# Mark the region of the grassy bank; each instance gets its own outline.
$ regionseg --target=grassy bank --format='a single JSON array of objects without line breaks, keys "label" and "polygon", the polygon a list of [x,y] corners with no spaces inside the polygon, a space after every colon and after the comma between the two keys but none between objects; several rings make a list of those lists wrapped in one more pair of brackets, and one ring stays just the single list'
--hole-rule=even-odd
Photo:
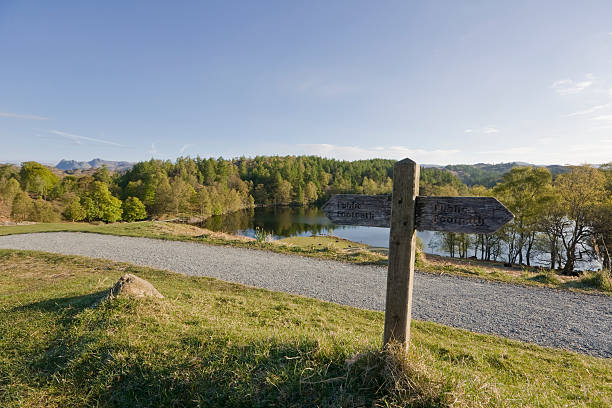
[{"label": "grassy bank", "polygon": [[[385,249],[373,249],[365,245],[334,237],[323,236],[307,237],[295,237],[269,242],[259,242],[253,239],[216,232],[185,224],[145,221],[146,222],[103,224],[75,223],[46,223],[0,227],[0,235],[40,232],[72,231],[173,240],[198,242],[216,245],[223,245],[266,250],[277,252],[362,264],[387,265],[387,255]],[[612,296],[612,279],[600,273],[587,273],[577,277],[560,276],[551,271],[517,266],[510,268],[503,267],[503,263],[426,255],[418,260],[417,266],[420,271],[441,274],[447,274],[523,285],[547,287],[584,292],[596,292]]]},{"label": "grassy bank", "polygon": [[[190,277],[113,262],[32,252],[0,250],[0,407],[131,406],[370,406],[401,406],[411,401],[426,406],[486,406],[491,407],[556,406],[610,406],[612,402],[612,361],[460,330],[431,323],[413,322],[413,346],[407,359],[397,353],[380,353],[383,313],[362,310],[291,295],[250,288],[206,278]],[[107,290],[122,274],[134,273],[152,282],[166,298],[162,299],[104,299]]]}]

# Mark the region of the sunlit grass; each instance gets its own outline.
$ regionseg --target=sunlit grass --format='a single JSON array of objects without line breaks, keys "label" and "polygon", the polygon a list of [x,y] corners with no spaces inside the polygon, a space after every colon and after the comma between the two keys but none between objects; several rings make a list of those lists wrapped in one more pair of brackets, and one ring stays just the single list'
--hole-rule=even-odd
[{"label": "sunlit grass", "polygon": [[[409,401],[422,402],[427,406],[477,406],[500,407],[547,406],[610,406],[612,402],[612,361],[470,332],[431,323],[413,321],[413,342],[409,356],[380,352],[384,314],[200,277],[191,277],[114,262],[25,251],[0,250],[0,407],[134,406],[370,406],[403,406]],[[137,300],[125,298],[105,300],[106,292],[122,274],[130,272],[149,280],[166,298]]]}]

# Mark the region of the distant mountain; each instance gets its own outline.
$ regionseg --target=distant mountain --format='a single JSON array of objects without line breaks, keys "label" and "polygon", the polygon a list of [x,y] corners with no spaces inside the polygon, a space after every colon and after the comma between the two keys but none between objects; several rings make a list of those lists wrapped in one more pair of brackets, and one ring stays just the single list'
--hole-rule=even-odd
[{"label": "distant mountain", "polygon": [[97,158],[88,162],[82,161],[68,160],[62,159],[54,168],[65,171],[76,170],[83,170],[94,169],[99,168],[105,165],[109,170],[114,171],[120,171],[127,170],[133,167],[134,163],[122,161],[108,161]]}]

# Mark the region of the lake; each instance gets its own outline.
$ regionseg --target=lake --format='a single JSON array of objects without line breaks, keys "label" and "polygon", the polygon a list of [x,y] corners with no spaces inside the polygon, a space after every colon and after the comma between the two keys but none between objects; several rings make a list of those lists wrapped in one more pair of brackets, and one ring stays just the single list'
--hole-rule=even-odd
[{"label": "lake", "polygon": [[[295,236],[328,235],[333,235],[356,242],[360,242],[375,247],[388,247],[389,239],[389,228],[335,225],[328,219],[320,208],[315,206],[307,207],[259,207],[218,216],[214,216],[199,224],[203,227],[215,231],[220,231],[232,234],[254,237],[256,226],[269,233],[276,239]],[[433,253],[437,252],[427,246],[433,236],[432,232],[418,232],[418,236],[422,239],[427,252]]]},{"label": "lake", "polygon": [[[277,239],[295,236],[331,235],[372,246],[388,248],[389,238],[389,228],[337,225],[332,223],[318,206],[300,207],[288,207],[259,207],[218,216],[213,216],[198,225],[211,230],[246,236],[255,237],[255,228],[259,227]],[[440,255],[448,255],[430,244],[435,235],[430,231],[420,231],[416,233],[422,241],[425,252]],[[601,267],[597,261],[578,261],[575,268],[595,270]],[[541,254],[532,260],[532,265],[549,266],[549,259],[548,254]],[[505,260],[507,254],[503,253],[498,260]]]}]

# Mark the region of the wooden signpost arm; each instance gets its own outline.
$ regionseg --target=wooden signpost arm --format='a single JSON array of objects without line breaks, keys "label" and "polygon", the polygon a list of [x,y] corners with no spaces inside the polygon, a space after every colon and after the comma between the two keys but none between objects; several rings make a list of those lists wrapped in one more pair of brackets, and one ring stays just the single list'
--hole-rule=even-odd
[{"label": "wooden signpost arm", "polygon": [[416,197],[419,191],[419,167],[413,160],[405,159],[394,164],[394,169],[389,249],[389,261],[387,282],[385,322],[383,341],[385,345],[392,341],[399,342],[407,349],[410,335],[410,327],[416,241],[415,216]]}]

